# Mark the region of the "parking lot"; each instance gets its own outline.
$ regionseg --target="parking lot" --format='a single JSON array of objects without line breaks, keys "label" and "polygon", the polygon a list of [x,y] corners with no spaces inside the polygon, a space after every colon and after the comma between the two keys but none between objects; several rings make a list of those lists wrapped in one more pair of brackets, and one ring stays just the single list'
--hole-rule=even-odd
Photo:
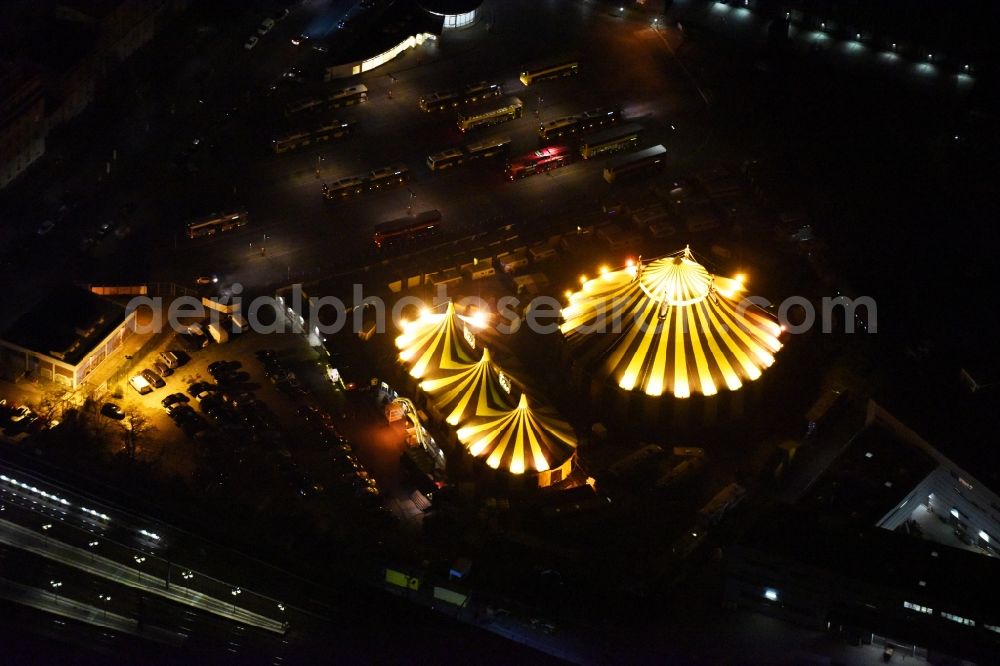
[{"label": "parking lot", "polygon": [[343,388],[334,386],[304,337],[293,333],[264,335],[244,332],[226,341],[185,352],[176,335],[142,359],[135,359],[135,373],[152,366],[163,350],[174,350],[181,363],[162,380],[164,385],[141,395],[127,382],[123,399],[104,402],[120,406],[121,413],[108,412],[110,420],[119,420],[128,426],[132,414],[139,413],[153,427],[141,439],[137,457],[157,462],[165,472],[185,479],[198,494],[235,503],[299,512],[303,510],[317,520],[341,518],[355,510],[382,515],[379,484],[362,461],[367,456],[342,434],[341,426],[348,417],[348,399]]}]

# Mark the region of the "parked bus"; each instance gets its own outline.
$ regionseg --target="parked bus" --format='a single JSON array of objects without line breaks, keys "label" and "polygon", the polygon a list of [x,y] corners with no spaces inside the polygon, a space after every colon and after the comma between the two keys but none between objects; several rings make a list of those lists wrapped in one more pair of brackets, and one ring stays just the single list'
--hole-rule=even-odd
[{"label": "parked bus", "polygon": [[434,236],[439,233],[441,216],[439,210],[429,210],[414,216],[408,216],[390,221],[376,224],[373,241],[377,248],[382,249],[407,243]]},{"label": "parked bus", "polygon": [[506,170],[509,179],[513,180],[544,172],[564,166],[572,160],[572,154],[568,146],[548,146],[521,157],[509,163]]},{"label": "parked bus", "polygon": [[405,182],[409,179],[409,173],[407,167],[402,164],[395,164],[389,166],[373,170],[366,174],[347,177],[338,180],[328,185],[324,184],[322,189],[325,200],[337,200],[361,194],[367,192],[372,192]]},{"label": "parked bus", "polygon": [[603,177],[608,183],[612,183],[621,178],[637,177],[660,169],[665,165],[666,150],[661,144],[646,149],[613,158],[606,163],[603,173]]},{"label": "parked bus", "polygon": [[460,147],[452,148],[434,154],[427,157],[427,163],[429,168],[434,171],[446,169],[472,160],[500,156],[506,156],[509,152],[510,139],[506,137],[496,137]]},{"label": "parked bus", "polygon": [[552,64],[528,68],[521,71],[519,78],[523,85],[529,86],[538,81],[566,76],[570,76],[578,74],[579,70],[579,61],[575,59]]},{"label": "parked bus", "polygon": [[561,138],[589,132],[611,125],[617,122],[619,118],[618,112],[614,110],[595,109],[571,116],[562,117],[540,124],[538,133],[541,141],[553,141]]},{"label": "parked bus", "polygon": [[327,200],[343,199],[348,197],[362,194],[365,190],[365,180],[357,176],[352,176],[335,181],[329,185],[323,185],[323,197]]},{"label": "parked bus", "polygon": [[469,160],[499,156],[506,156],[509,154],[511,139],[508,137],[495,137],[466,145],[464,149]]},{"label": "parked bus", "polygon": [[327,105],[329,109],[334,109],[346,106],[350,106],[367,101],[368,97],[368,88],[363,84],[359,84],[335,91],[327,96]]},{"label": "parked bus", "polygon": [[450,108],[457,108],[463,105],[479,102],[490,98],[497,97],[503,93],[500,83],[490,83],[483,81],[467,85],[459,91],[451,91],[437,92],[419,99],[418,105],[421,110],[426,112],[439,111]]},{"label": "parked bus", "polygon": [[289,117],[297,115],[303,115],[316,112],[325,108],[325,100],[318,98],[309,98],[288,103],[285,108],[285,115]]},{"label": "parked bus", "polygon": [[523,113],[523,105],[520,99],[516,97],[507,97],[502,100],[496,101],[465,111],[459,112],[457,125],[462,133],[478,128],[497,124],[513,120],[521,117]]},{"label": "parked bus", "polygon": [[581,138],[580,145],[580,154],[583,159],[589,159],[599,155],[613,153],[631,149],[637,145],[643,129],[640,125],[633,123],[629,123],[607,129]]},{"label": "parked bus", "polygon": [[539,138],[543,141],[557,140],[563,137],[575,134],[577,131],[578,118],[575,116],[564,116],[540,124],[538,132]]},{"label": "parked bus", "polygon": [[214,214],[195,221],[188,224],[187,229],[189,238],[195,238],[209,236],[241,227],[248,223],[248,213],[244,211],[221,214]]},{"label": "parked bus", "polygon": [[371,171],[368,175],[366,186],[368,191],[375,191],[405,182],[409,179],[409,173],[407,167],[402,164],[396,164]]},{"label": "parked bus", "polygon": [[368,89],[363,83],[346,88],[337,90],[322,98],[318,97],[309,98],[290,103],[285,107],[285,115],[288,117],[305,115],[325,110],[330,110],[367,101],[368,97]]},{"label": "parked bus", "polygon": [[718,524],[726,514],[743,500],[746,495],[746,489],[736,483],[731,483],[720,491],[705,505],[698,511],[697,518],[699,523],[704,526],[712,526]]},{"label": "parked bus", "polygon": [[428,166],[432,170],[441,170],[461,164],[465,161],[466,157],[465,153],[460,149],[456,148],[452,148],[426,157]]},{"label": "parked bus", "polygon": [[272,141],[272,149],[278,154],[310,145],[316,143],[322,143],[349,135],[353,131],[354,123],[336,121],[332,121],[312,131],[302,131],[283,136]]}]

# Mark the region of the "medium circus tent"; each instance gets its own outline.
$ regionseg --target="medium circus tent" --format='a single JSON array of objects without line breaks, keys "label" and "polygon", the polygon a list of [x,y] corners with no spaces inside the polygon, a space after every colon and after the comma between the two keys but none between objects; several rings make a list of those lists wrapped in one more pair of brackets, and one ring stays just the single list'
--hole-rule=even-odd
[{"label": "medium circus tent", "polygon": [[746,382],[756,380],[774,361],[774,355],[781,347],[779,326],[770,315],[743,298],[743,277],[727,278],[711,274],[686,250],[645,263],[641,261],[583,282],[581,290],[570,295],[568,306],[563,309],[561,330],[576,356],[598,360],[599,373],[612,379],[622,390],[638,390],[654,397],[668,392],[681,399],[695,393],[710,396],[725,388],[735,392]]},{"label": "medium circus tent", "polygon": [[447,373],[437,373],[435,377],[421,381],[420,387],[432,397],[437,408],[445,416],[445,420],[451,425],[458,425],[475,416],[496,416],[504,413],[514,406],[510,393],[512,388],[510,379],[493,362],[488,348],[484,348],[479,362],[466,365]]},{"label": "medium circus tent", "polygon": [[473,331],[483,325],[476,318],[463,316],[456,313],[453,303],[449,301],[444,312],[437,313],[425,308],[417,319],[403,323],[403,334],[396,338],[396,345],[400,352],[400,359],[408,365],[411,376],[419,379],[429,374],[437,375],[464,368],[470,364],[475,363],[475,359],[470,342],[475,340]]},{"label": "medium circus tent", "polygon": [[570,473],[575,456],[576,438],[571,427],[552,410],[538,408],[525,392],[522,384],[503,371],[494,361],[489,349],[483,345],[475,359],[479,345],[475,331],[484,328],[485,320],[458,314],[450,302],[442,313],[425,309],[416,320],[403,324],[403,333],[396,340],[399,356],[413,377],[420,379],[419,387],[429,398],[430,405],[450,426],[457,427],[457,438],[473,456],[484,460],[489,467],[518,475],[531,474],[542,487],[560,481]]},{"label": "medium circus tent", "polygon": [[517,407],[491,416],[476,416],[457,431],[458,438],[466,445],[473,456],[484,458],[487,465],[495,469],[502,467],[516,474],[527,472],[549,472],[570,462],[575,451],[577,440],[571,426],[553,413],[531,408],[527,394],[522,393]]}]

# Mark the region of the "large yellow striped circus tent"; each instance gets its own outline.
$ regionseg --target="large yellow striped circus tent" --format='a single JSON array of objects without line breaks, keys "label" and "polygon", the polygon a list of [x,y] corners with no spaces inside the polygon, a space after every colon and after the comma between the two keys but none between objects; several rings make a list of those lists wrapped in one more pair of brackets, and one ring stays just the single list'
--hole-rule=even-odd
[{"label": "large yellow striped circus tent", "polygon": [[522,383],[513,378],[495,363],[489,349],[481,344],[477,336],[486,326],[485,318],[459,315],[450,301],[442,312],[424,310],[416,320],[403,324],[403,332],[396,340],[399,356],[413,377],[421,380],[419,386],[429,397],[434,409],[453,427],[457,427],[456,436],[472,455],[485,461],[489,467],[517,475],[532,474],[540,487],[558,482],[571,473],[577,441],[572,427],[553,410],[541,407],[525,391]]},{"label": "large yellow striped circus tent", "polygon": [[568,304],[562,311],[561,331],[576,355],[595,360],[599,375],[609,377],[622,389],[640,391],[651,396],[670,394],[683,399],[695,394],[714,395],[721,389],[738,390],[744,383],[758,379],[774,361],[774,355],[781,349],[781,328],[769,314],[745,299],[744,277],[727,278],[711,274],[686,250],[647,262],[631,262],[620,270],[608,271],[583,283],[580,291],[570,294]]}]

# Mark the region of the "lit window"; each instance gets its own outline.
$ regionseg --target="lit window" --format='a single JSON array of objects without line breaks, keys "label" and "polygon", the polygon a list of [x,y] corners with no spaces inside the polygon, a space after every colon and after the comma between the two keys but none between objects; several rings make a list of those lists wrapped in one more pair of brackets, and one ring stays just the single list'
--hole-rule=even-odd
[{"label": "lit window", "polygon": [[970,619],[964,618],[960,616],[945,612],[941,612],[941,616],[954,622],[968,626],[975,626],[975,622]]},{"label": "lit window", "polygon": [[1000,633],[1000,626],[996,625],[986,624],[982,625],[988,630],[996,633]]},{"label": "lit window", "polygon": [[977,535],[984,541],[988,543],[990,542],[990,538],[989,534],[984,531],[980,530]]},{"label": "lit window", "polygon": [[950,515],[955,518],[958,519],[961,517],[959,512],[956,508],[952,508],[950,511]]},{"label": "lit window", "polygon": [[903,604],[904,608],[918,612],[926,614],[933,614],[933,609],[928,607],[906,601],[904,601]]},{"label": "lit window", "polygon": [[778,594],[776,590],[770,588],[766,588],[764,592],[764,597],[770,601],[778,601]]}]

